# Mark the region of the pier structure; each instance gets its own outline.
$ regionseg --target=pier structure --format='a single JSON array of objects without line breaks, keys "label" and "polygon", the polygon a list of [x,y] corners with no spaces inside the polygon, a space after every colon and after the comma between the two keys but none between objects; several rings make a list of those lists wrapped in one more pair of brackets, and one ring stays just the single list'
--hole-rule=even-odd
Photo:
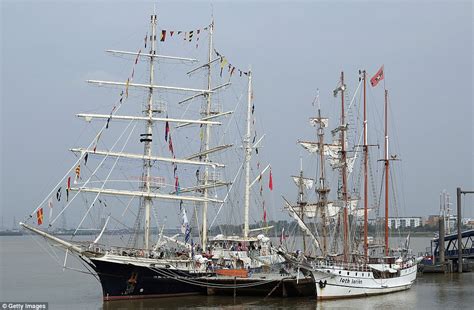
[{"label": "pier structure", "polygon": [[[462,264],[460,264],[463,260],[468,259],[474,260],[474,229],[470,229],[461,233],[461,242],[459,242],[457,233],[455,234],[446,235],[443,241],[443,238],[436,238],[431,241],[431,245],[434,261],[438,264],[443,264],[446,262],[444,260],[448,261],[452,261],[455,270],[462,270]],[[459,249],[463,249],[460,252]],[[462,257],[460,261],[459,257]]]},{"label": "pier structure", "polygon": [[[459,186],[457,189],[457,231],[458,229],[457,236],[458,244],[462,244],[462,239],[461,224],[462,214],[461,210],[462,210],[461,206],[462,202],[461,197],[462,194],[474,194],[474,191],[463,191]],[[463,256],[463,251],[458,251],[458,261],[462,263]],[[460,263],[458,268],[458,272],[462,274],[462,265],[464,264]],[[471,241],[471,248],[472,246],[472,239]]]}]

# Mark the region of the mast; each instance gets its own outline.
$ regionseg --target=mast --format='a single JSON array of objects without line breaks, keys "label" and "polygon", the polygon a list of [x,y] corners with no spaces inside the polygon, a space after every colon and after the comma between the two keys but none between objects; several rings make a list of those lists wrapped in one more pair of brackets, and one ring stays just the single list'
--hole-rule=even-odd
[{"label": "mast", "polygon": [[364,256],[366,263],[368,260],[368,147],[367,142],[368,144],[367,133],[368,135],[367,128],[367,116],[366,93],[366,71],[364,70],[362,71],[363,77],[363,85],[364,83],[363,92],[363,131],[364,139],[363,143],[364,157]]},{"label": "mast", "polygon": [[252,75],[250,67],[248,73],[248,84],[247,121],[247,127],[246,134],[244,142],[245,156],[245,186],[244,209],[244,239],[247,239],[249,234],[249,220],[250,198],[250,164],[252,148],[251,141],[251,107],[252,79]]},{"label": "mast", "polygon": [[[207,83],[208,91],[212,90],[211,89],[211,62],[213,46],[213,30],[214,23],[213,19],[209,28],[209,39],[208,62],[208,79]],[[207,215],[208,203],[207,201],[203,203],[202,218],[202,240],[201,242],[203,251],[206,251],[207,243],[207,235],[208,231],[207,224]],[[209,150],[210,138],[210,126],[208,123],[205,128],[205,137],[204,150],[206,154],[204,158],[205,162],[209,162],[209,153],[206,152]],[[204,184],[203,192],[204,198],[208,199],[208,189],[207,187],[209,179],[209,167],[205,167]],[[205,117],[209,117],[211,113],[211,94],[209,91],[206,95],[207,107],[206,105]]]},{"label": "mast", "polygon": [[321,115],[321,109],[319,99],[318,100],[318,115],[319,121],[318,136],[318,140],[320,149],[319,153],[321,166],[320,171],[320,178],[319,187],[317,191],[319,195],[319,199],[318,203],[322,210],[322,214],[323,228],[322,232],[323,240],[323,256],[327,255],[327,221],[326,216],[327,196],[329,189],[325,185],[325,173],[324,150],[324,131],[323,127],[324,127],[323,121]]},{"label": "mast", "polygon": [[345,119],[344,96],[345,96],[344,73],[345,72],[341,72],[341,78],[340,76],[341,86],[341,132],[340,136],[341,142],[342,171],[342,197],[344,202],[343,215],[343,229],[344,233],[343,237],[343,251],[344,261],[348,261],[348,214],[347,205],[348,201],[347,188],[347,166],[346,159],[345,142],[346,138]]},{"label": "mast", "polygon": [[[299,194],[298,203],[300,206],[300,217],[303,222],[304,222],[304,212],[306,203],[304,197],[304,179],[303,174],[302,159],[300,156],[300,166],[299,187]],[[303,230],[301,230],[302,234],[303,248],[303,253],[306,253],[306,241],[305,234]]]},{"label": "mast", "polygon": [[[152,141],[153,119],[153,88],[149,87],[148,103],[147,108],[144,114],[148,117],[148,121],[146,123],[146,137],[143,139],[144,143],[144,155],[150,158],[152,155]],[[144,248],[149,250],[150,232],[150,222],[151,218],[150,214],[150,210],[152,203],[152,199],[148,196],[143,197],[145,207],[145,219]],[[150,182],[152,162],[149,158],[144,161],[144,175],[143,186],[145,191],[149,194],[151,194],[151,189]],[[156,33],[157,15],[154,13],[151,17],[151,47],[150,54],[152,55],[156,54],[155,46],[156,44]],[[154,61],[153,57],[150,57],[150,74],[149,79],[150,85],[153,85],[154,79]]]},{"label": "mast", "polygon": [[388,215],[389,203],[389,190],[388,186],[389,178],[389,170],[388,147],[388,104],[387,100],[388,94],[388,90],[385,90],[385,109],[384,107],[385,113],[385,154],[384,158],[385,166],[385,255],[388,256],[389,254],[389,244],[388,239],[389,235],[388,226],[388,221],[389,213]]}]

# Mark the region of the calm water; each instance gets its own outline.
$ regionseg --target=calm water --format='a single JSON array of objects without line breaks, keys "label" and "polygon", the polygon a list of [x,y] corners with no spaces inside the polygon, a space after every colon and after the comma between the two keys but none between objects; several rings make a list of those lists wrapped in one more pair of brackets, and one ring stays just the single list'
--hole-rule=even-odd
[{"label": "calm water", "polygon": [[[69,270],[62,271],[64,255],[57,251],[58,256],[48,254],[42,247],[48,247],[40,238],[27,236],[0,237],[0,301],[15,301],[49,302],[49,309],[154,309],[187,308],[191,307],[202,309],[254,309],[264,307],[279,309],[342,309],[346,308],[369,309],[472,309],[474,305],[474,273],[437,275],[420,275],[412,289],[404,292],[365,298],[318,302],[309,298],[273,299],[234,297],[205,296],[183,297],[177,299],[169,298],[141,301],[120,301],[103,304],[100,284],[90,275]],[[425,246],[429,246],[429,238],[412,238],[412,245],[416,252],[424,250]],[[79,263],[72,264],[72,260],[68,258],[68,265],[80,267]]]}]

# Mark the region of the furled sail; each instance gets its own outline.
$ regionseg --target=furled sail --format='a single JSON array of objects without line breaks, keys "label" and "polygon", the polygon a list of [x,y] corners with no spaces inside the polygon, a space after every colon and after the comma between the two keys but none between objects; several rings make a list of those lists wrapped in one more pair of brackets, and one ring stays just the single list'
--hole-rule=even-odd
[{"label": "furled sail", "polygon": [[298,176],[292,176],[293,181],[294,181],[297,186],[300,186],[300,184],[303,184],[307,190],[310,190],[314,185],[314,180],[310,178],[306,178]]},{"label": "furled sail", "polygon": [[[330,217],[336,217],[344,206],[345,202],[341,200],[338,200],[333,202],[329,202],[327,206],[327,215]],[[354,211],[356,211],[356,208],[359,201],[358,199],[350,199],[347,201],[347,205],[349,208],[349,213],[354,214]]]},{"label": "furled sail", "polygon": [[292,206],[292,207],[297,214],[302,214],[302,213],[308,218],[314,218],[317,214],[317,209],[318,205],[316,204],[306,204],[304,205],[296,205]]},{"label": "furled sail", "polygon": [[[338,159],[341,157],[340,154],[342,148],[340,144],[324,144],[323,147],[324,153],[322,153],[326,156],[328,156],[332,159]],[[321,148],[318,142],[306,141],[298,141],[298,145],[299,144],[304,148],[311,153],[319,153]]]},{"label": "furled sail", "polygon": [[319,126],[320,123],[321,125],[321,127],[324,128],[328,127],[329,123],[329,119],[328,118],[314,117],[315,118],[310,118],[310,124],[313,126]]}]

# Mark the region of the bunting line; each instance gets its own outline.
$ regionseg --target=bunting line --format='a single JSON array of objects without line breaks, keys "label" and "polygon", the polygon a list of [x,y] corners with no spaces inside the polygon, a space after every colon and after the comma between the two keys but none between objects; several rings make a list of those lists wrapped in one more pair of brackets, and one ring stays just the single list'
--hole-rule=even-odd
[{"label": "bunting line", "polygon": [[227,65],[228,70],[227,70],[229,74],[229,78],[233,76],[233,75],[236,71],[239,73],[239,77],[243,77],[242,76],[243,73],[246,77],[248,75],[248,71],[244,71],[231,64],[225,56],[220,53],[215,49],[214,50],[216,56],[220,58],[220,74],[221,78],[223,74],[223,70]]},{"label": "bunting line", "polygon": [[[212,28],[212,24],[205,27],[197,29],[187,31],[162,29],[160,33],[160,42],[166,42],[166,40],[168,40],[180,37],[185,41],[190,42],[192,42],[195,37],[196,44],[196,48],[198,48],[199,44],[199,40],[201,32],[206,31],[208,31],[211,26]],[[148,33],[145,39],[145,47],[146,49]]]}]

